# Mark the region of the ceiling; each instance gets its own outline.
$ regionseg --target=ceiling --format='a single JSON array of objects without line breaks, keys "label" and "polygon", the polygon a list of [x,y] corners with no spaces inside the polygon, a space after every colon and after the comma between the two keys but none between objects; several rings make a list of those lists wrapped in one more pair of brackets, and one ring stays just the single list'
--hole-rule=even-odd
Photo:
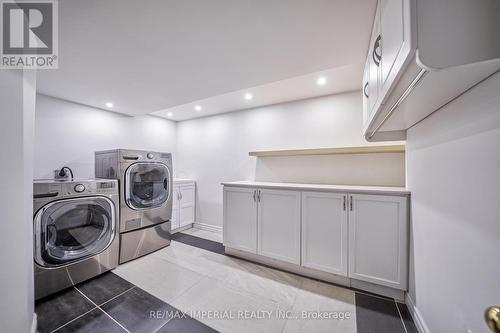
[{"label": "ceiling", "polygon": [[[112,111],[133,115],[147,114],[156,111],[160,116],[172,111],[174,121],[200,116],[192,111],[193,103],[207,103],[203,111],[215,113],[350,90],[360,89],[361,73],[375,10],[375,0],[185,0],[85,0],[59,0],[59,69],[39,71],[37,84],[39,93],[107,110],[106,102],[113,102]],[[241,93],[250,88],[256,93],[252,103],[242,104]],[[327,84],[319,87],[314,84],[317,75],[329,75]],[[230,99],[239,96],[239,105]]]},{"label": "ceiling", "polygon": [[[188,103],[152,113],[154,115],[174,120],[179,121],[245,109],[309,98],[357,90],[359,89],[363,70],[363,64],[355,64],[304,75],[259,86],[236,91]],[[317,81],[323,77],[327,82],[318,86]],[[249,100],[245,99],[245,94],[251,94],[253,99]]]}]

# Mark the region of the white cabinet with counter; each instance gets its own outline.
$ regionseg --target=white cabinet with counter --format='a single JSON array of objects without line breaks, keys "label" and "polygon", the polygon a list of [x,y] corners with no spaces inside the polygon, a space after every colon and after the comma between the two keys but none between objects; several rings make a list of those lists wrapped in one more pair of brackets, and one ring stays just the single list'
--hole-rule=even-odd
[{"label": "white cabinet with counter", "polygon": [[195,221],[195,181],[188,179],[174,179],[173,192],[172,191],[173,200],[171,226],[171,230],[174,232],[183,230],[187,228],[190,228]]},{"label": "white cabinet with counter", "polygon": [[396,297],[392,290],[402,291],[407,289],[408,252],[408,220],[407,203],[409,194],[405,189],[384,187],[318,185],[251,182],[224,183],[224,244],[228,253],[248,258],[247,254],[252,255],[249,259],[314,277],[339,282],[335,277],[342,277],[350,286],[352,281],[357,287]]},{"label": "white cabinet with counter", "polygon": [[234,187],[224,187],[224,226],[223,230],[224,244],[229,247],[296,264],[300,264],[300,192],[283,190],[257,189]]}]

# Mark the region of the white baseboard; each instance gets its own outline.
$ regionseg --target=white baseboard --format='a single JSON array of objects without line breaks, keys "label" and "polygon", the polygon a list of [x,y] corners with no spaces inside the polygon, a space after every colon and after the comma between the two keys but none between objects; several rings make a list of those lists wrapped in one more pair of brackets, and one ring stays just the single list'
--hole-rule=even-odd
[{"label": "white baseboard", "polygon": [[192,223],[178,228],[176,229],[171,230],[172,235],[173,234],[184,231],[185,230],[193,228],[193,224]]},{"label": "white baseboard", "polygon": [[193,225],[194,228],[199,228],[197,229],[205,230],[213,232],[222,233],[222,227],[209,224],[207,224],[199,222],[194,222]]},{"label": "white baseboard", "polygon": [[429,329],[419,311],[414,302],[408,293],[407,293],[405,298],[405,302],[415,323],[416,326],[419,333],[431,333]]},{"label": "white baseboard", "polygon": [[34,312],[33,316],[31,328],[31,333],[37,333],[37,314],[35,313]]}]

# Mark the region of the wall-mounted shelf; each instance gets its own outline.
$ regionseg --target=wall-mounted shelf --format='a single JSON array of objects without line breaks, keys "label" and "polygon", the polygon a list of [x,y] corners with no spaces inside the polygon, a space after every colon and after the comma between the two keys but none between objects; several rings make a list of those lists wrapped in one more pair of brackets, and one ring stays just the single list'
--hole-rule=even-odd
[{"label": "wall-mounted shelf", "polygon": [[263,157],[282,156],[295,156],[318,155],[350,154],[360,154],[383,153],[405,153],[405,145],[378,145],[376,146],[348,147],[326,148],[307,149],[285,150],[259,151],[255,151],[249,152],[249,156]]}]

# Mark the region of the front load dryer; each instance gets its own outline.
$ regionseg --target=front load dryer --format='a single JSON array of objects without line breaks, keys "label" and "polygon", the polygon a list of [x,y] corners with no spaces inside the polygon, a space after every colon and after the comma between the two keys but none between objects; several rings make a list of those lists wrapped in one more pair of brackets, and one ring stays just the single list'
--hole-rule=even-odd
[{"label": "front load dryer", "polygon": [[119,219],[119,205],[118,182],[114,180],[74,180],[70,181],[34,180],[34,217],[33,221],[34,233],[34,266],[35,298],[38,299],[79,283],[112,269],[118,265],[119,245],[118,223]]},{"label": "front load dryer", "polygon": [[172,210],[172,155],[168,153],[134,150],[117,149],[117,150],[95,152],[95,172],[97,177],[118,179],[120,188],[120,264],[157,250],[170,244],[170,238]]}]

